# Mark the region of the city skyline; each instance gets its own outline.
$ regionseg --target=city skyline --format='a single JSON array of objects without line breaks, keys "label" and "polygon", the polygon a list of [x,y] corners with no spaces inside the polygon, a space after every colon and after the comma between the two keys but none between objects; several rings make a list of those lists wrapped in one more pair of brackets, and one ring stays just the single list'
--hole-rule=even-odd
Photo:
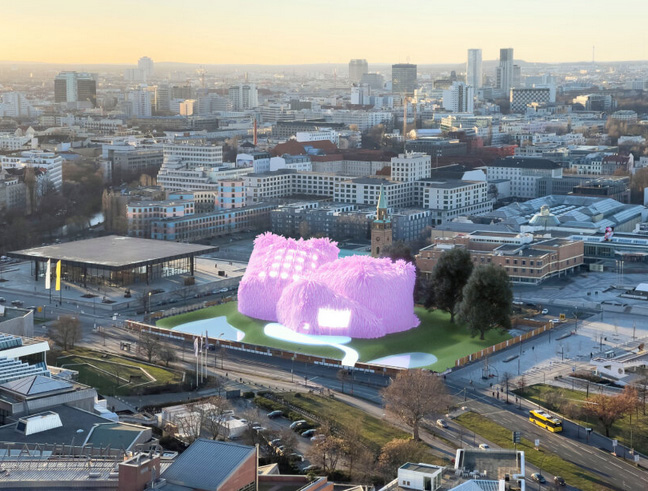
[{"label": "city skyline", "polygon": [[[484,60],[497,60],[500,47],[515,48],[516,59],[532,62],[558,62],[602,61],[646,60],[648,37],[640,33],[646,15],[627,15],[622,23],[611,22],[609,6],[601,1],[586,2],[579,0],[567,3],[551,0],[541,3],[494,0],[487,4],[471,0],[458,9],[456,5],[416,1],[401,16],[365,0],[359,0],[350,4],[339,1],[299,3],[289,0],[279,0],[269,3],[252,0],[244,11],[236,4],[217,4],[204,0],[193,2],[191,10],[180,16],[176,4],[167,1],[134,3],[123,0],[102,4],[71,0],[57,4],[42,0],[35,0],[28,12],[15,4],[4,7],[5,28],[0,35],[5,51],[1,61],[18,62],[128,64],[145,54],[157,62],[177,62],[219,64],[295,65],[317,63],[345,63],[354,58],[364,58],[370,63],[465,63],[466,49],[481,48]],[[618,12],[644,12],[642,0],[622,0],[614,5]],[[380,26],[389,26],[390,38]],[[453,43],[442,43],[442,39],[453,39]],[[197,20],[214,19],[212,23]],[[319,42],[308,43],[309,37]]]}]

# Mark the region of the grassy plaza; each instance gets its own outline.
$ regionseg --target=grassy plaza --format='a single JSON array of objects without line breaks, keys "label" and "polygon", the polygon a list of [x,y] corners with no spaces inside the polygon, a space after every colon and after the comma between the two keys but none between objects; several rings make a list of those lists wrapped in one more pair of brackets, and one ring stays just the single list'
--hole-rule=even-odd
[{"label": "grassy plaza", "polygon": [[[419,326],[404,332],[389,335],[376,339],[354,339],[346,345],[356,350],[360,356],[359,360],[365,362],[387,356],[413,352],[421,352],[433,354],[437,358],[436,362],[425,367],[433,370],[442,371],[453,366],[456,359],[510,338],[509,334],[495,330],[487,331],[485,340],[480,341],[478,337],[472,337],[464,326],[450,323],[448,314],[440,311],[427,311],[421,307],[414,310],[421,321]],[[339,349],[327,346],[317,346],[293,343],[269,337],[264,334],[263,328],[268,322],[248,317],[239,313],[236,302],[227,303],[163,319],[157,321],[158,326],[172,329],[187,323],[212,318],[225,317],[228,323],[245,333],[243,342],[303,353],[310,355],[341,359],[343,354]]]}]

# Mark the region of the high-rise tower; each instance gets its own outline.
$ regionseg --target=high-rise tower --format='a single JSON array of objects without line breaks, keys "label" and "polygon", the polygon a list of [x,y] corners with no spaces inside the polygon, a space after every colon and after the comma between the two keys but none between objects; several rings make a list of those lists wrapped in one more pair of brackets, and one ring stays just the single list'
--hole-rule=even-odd
[{"label": "high-rise tower", "polygon": [[364,59],[352,59],[349,63],[349,78],[352,83],[360,83],[364,74],[368,73],[368,62]]},{"label": "high-rise tower", "polygon": [[392,92],[407,95],[412,95],[418,86],[417,81],[417,65],[413,64],[396,64],[392,66]]},{"label": "high-rise tower", "polygon": [[504,48],[500,50],[500,58],[499,65],[497,68],[497,83],[496,88],[504,92],[508,95],[513,84],[514,71],[513,64],[513,48]]},{"label": "high-rise tower", "polygon": [[67,103],[88,104],[95,108],[96,104],[96,80],[90,73],[81,73],[70,71],[68,72],[60,72],[55,78],[55,103]]},{"label": "high-rise tower", "polygon": [[466,68],[466,84],[473,87],[475,91],[482,86],[482,49],[468,49],[468,52]]}]

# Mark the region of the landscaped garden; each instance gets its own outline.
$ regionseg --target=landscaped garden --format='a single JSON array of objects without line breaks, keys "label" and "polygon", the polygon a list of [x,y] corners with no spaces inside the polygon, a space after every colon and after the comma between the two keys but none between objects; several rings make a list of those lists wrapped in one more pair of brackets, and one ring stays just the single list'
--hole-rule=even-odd
[{"label": "landscaped garden", "polygon": [[[508,333],[495,330],[487,331],[484,341],[471,336],[467,329],[459,324],[452,324],[446,312],[436,311],[430,312],[422,308],[416,308],[415,312],[421,321],[419,326],[410,330],[376,339],[354,339],[346,345],[359,353],[359,360],[365,362],[389,356],[407,354],[413,352],[434,354],[436,361],[424,367],[440,371],[453,366],[456,359],[510,338]],[[318,356],[341,359],[343,354],[339,349],[331,346],[318,346],[294,343],[267,336],[264,332],[264,328],[268,323],[239,314],[236,301],[227,303],[163,319],[157,321],[158,326],[173,329],[190,322],[221,317],[225,317],[229,324],[246,334],[242,342]]]},{"label": "landscaped garden", "polygon": [[176,371],[135,361],[131,359],[106,354],[82,348],[76,348],[66,354],[59,357],[56,364],[60,367],[71,369],[79,372],[78,382],[94,387],[101,395],[129,395],[140,390],[150,390],[156,387],[164,387],[182,382],[182,374]]}]

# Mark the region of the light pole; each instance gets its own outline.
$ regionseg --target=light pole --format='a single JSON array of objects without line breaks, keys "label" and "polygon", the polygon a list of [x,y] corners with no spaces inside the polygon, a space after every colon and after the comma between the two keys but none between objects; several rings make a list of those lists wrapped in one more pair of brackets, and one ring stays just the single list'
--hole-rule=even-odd
[{"label": "light pole", "polygon": [[148,293],[148,312],[150,315],[151,307],[151,299],[152,293],[150,290]]},{"label": "light pole", "polygon": [[294,366],[295,356],[292,356],[291,359],[291,383],[294,383]]},{"label": "light pole", "polygon": [[224,370],[224,347],[222,343],[222,338],[224,334],[224,332],[221,332],[218,337],[219,341],[220,351],[219,349],[221,356],[221,370]]}]

